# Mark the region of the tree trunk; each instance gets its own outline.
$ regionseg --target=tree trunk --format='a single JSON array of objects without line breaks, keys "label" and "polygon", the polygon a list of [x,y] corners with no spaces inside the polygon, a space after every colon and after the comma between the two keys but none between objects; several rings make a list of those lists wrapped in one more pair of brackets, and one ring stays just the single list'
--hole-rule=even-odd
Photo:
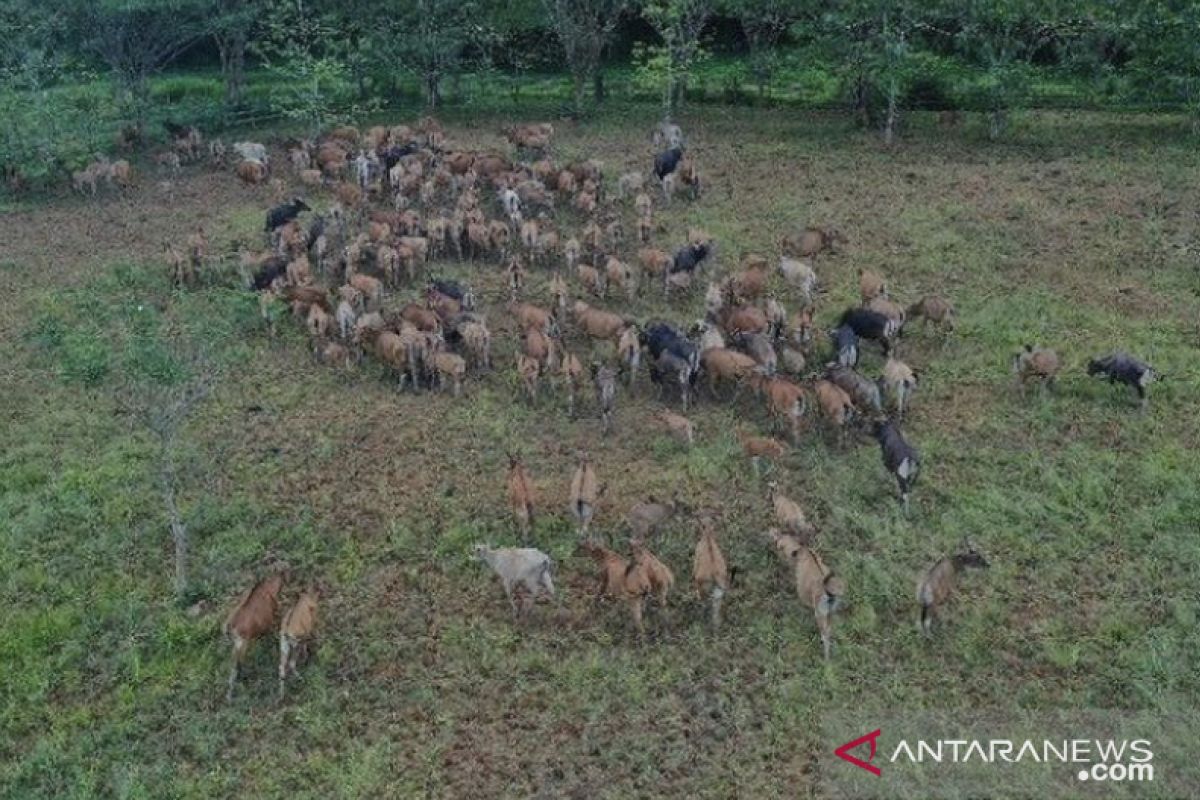
[{"label": "tree trunk", "polygon": [[146,115],[149,108],[149,86],[148,77],[143,73],[132,77],[130,88],[130,92],[135,119],[135,125],[140,139],[144,135],[146,128]]},{"label": "tree trunk", "polygon": [[870,117],[868,99],[868,90],[867,83],[864,76],[860,74],[856,79],[853,96],[853,110],[859,117],[860,123],[864,129],[870,129]]},{"label": "tree trunk", "polygon": [[175,471],[170,451],[164,451],[162,455],[163,461],[161,468],[160,480],[163,499],[168,518],[174,549],[174,583],[177,599],[182,601],[186,594],[188,583],[188,560],[189,542],[188,533],[178,506],[175,491]]},{"label": "tree trunk", "polygon": [[186,527],[180,522],[171,522],[171,529],[175,552],[174,556],[175,566],[175,589],[177,598],[182,601],[186,594],[188,585],[187,572],[189,541]]},{"label": "tree trunk", "polygon": [[235,108],[241,104],[244,85],[244,72],[246,45],[246,37],[244,33],[239,31],[231,34],[227,37],[219,36],[214,37],[217,43],[222,72],[225,82],[225,101],[228,107]]},{"label": "tree trunk", "polygon": [[990,115],[989,136],[993,140],[998,139],[1007,127],[1007,114],[1005,109],[1001,108],[994,108]]},{"label": "tree trunk", "polygon": [[441,104],[440,75],[434,71],[426,74],[425,78],[426,98],[428,109],[437,109]]},{"label": "tree trunk", "polygon": [[586,73],[582,71],[576,71],[573,75],[573,100],[572,113],[577,118],[582,116],[584,109],[584,102],[586,87]]},{"label": "tree trunk", "polygon": [[606,97],[606,90],[604,82],[603,67],[597,67],[593,75],[593,91],[594,99],[597,104],[602,104]]},{"label": "tree trunk", "polygon": [[887,111],[884,132],[884,141],[887,146],[891,146],[894,142],[896,125],[898,113],[898,88],[893,81],[889,89]]},{"label": "tree trunk", "polygon": [[673,74],[668,78],[664,104],[666,117],[673,117],[677,109],[681,107],[681,78]]}]

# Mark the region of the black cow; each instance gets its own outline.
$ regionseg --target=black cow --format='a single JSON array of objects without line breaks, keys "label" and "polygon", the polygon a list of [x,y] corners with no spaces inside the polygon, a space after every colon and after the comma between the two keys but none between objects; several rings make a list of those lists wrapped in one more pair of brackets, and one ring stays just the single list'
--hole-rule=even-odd
[{"label": "black cow", "polygon": [[651,380],[662,389],[665,380],[669,378],[678,383],[681,390],[681,396],[685,409],[690,405],[690,388],[694,385],[699,369],[699,350],[681,331],[666,323],[656,322],[648,325],[639,336],[640,344],[649,351],[651,358],[649,365]]},{"label": "black cow", "polygon": [[692,243],[685,246],[676,251],[669,269],[669,273],[687,272],[692,273],[708,258],[712,251],[712,246],[708,243]]},{"label": "black cow", "polygon": [[272,232],[298,217],[302,211],[310,210],[302,198],[295,197],[290,201],[268,210],[264,231]]},{"label": "black cow", "polygon": [[850,308],[845,311],[839,321],[840,325],[849,327],[860,338],[879,342],[885,356],[890,354],[894,339],[900,329],[897,322],[882,314],[866,308]]},{"label": "black cow", "polygon": [[666,177],[674,173],[683,157],[683,149],[680,147],[673,147],[655,156],[653,172],[655,176],[660,182]]},{"label": "black cow", "polygon": [[844,367],[856,367],[859,358],[858,347],[859,337],[852,327],[848,325],[841,325],[830,334],[833,340],[837,363]]},{"label": "black cow", "polygon": [[884,466],[896,478],[904,510],[908,510],[910,492],[920,470],[920,460],[917,452],[905,439],[897,424],[889,419],[876,423],[874,434],[881,447],[881,453]]},{"label": "black cow", "polygon": [[278,278],[286,275],[287,260],[281,257],[273,256],[264,263],[254,275],[252,281],[252,288],[257,291],[266,290]]},{"label": "black cow", "polygon": [[393,145],[377,153],[384,163],[386,170],[390,172],[391,168],[395,166],[402,158],[417,152],[418,147],[412,143],[401,145]]},{"label": "black cow", "polygon": [[1131,387],[1137,392],[1143,412],[1148,404],[1147,387],[1156,378],[1155,371],[1148,364],[1126,353],[1116,352],[1089,361],[1087,371],[1090,376],[1105,375],[1111,383],[1120,383]]}]

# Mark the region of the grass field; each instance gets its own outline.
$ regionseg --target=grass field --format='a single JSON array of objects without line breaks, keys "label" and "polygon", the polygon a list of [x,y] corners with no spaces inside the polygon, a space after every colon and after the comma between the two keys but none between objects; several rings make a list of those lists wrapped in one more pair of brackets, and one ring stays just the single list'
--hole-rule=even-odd
[{"label": "grass field", "polygon": [[[850,606],[836,625],[834,659],[824,664],[814,626],[761,537],[771,511],[732,434],[769,428],[757,401],[699,403],[697,447],[685,452],[649,420],[659,402],[647,391],[619,394],[615,435],[603,439],[590,406],[572,422],[561,399],[519,402],[503,276],[494,265],[437,264],[436,271],[474,284],[498,335],[497,372],[470,379],[463,399],[398,392],[375,365],[345,377],[313,364],[298,325],[268,337],[252,295],[218,280],[188,293],[171,290],[159,253],[162,240],[203,223],[218,253],[258,234],[268,197],[219,172],[193,171],[167,196],[147,174],[128,198],[94,202],[58,197],[4,212],[0,281],[4,444],[0,457],[0,789],[3,798],[417,797],[816,797],[820,716],[837,708],[1120,708],[1158,710],[1194,706],[1200,690],[1197,608],[1200,448],[1195,197],[1200,158],[1177,118],[1048,114],[1026,117],[1006,144],[987,144],[984,122],[951,132],[931,129],[891,152],[835,115],[710,110],[684,122],[708,182],[706,195],[663,211],[657,243],[671,248],[696,224],[718,238],[717,271],[729,270],[744,250],[771,254],[780,233],[808,222],[837,224],[850,243],[818,266],[827,288],[818,317],[825,324],[855,297],[857,267],[881,269],[902,301],[936,290],[957,303],[960,330],[945,343],[933,334],[906,334],[902,354],[924,377],[906,431],[925,459],[911,515],[901,515],[875,444],[862,436],[844,450],[813,429],[774,475],[817,519],[821,554],[849,582]],[[591,601],[592,567],[576,556],[565,503],[575,450],[588,447],[607,488],[595,527],[621,543],[625,510],[646,495],[678,492],[692,509],[717,509],[725,554],[740,570],[721,633],[708,633],[688,585],[694,525],[679,519],[652,546],[681,579],[667,620],[654,619],[650,641],[636,642],[621,611]],[[170,541],[154,481],[153,446],[120,409],[115,390],[163,330],[200,342],[223,368],[220,383],[184,433],[185,509],[193,534],[193,589],[184,604],[172,597]],[[329,583],[319,648],[284,703],[276,706],[273,647],[257,646],[232,706],[222,699],[228,649],[219,632],[228,605],[274,557]],[[508,449],[523,453],[543,499],[534,539],[556,559],[562,606],[539,605],[525,626],[514,627],[498,584],[467,556],[472,541],[515,542],[502,481]],[[915,632],[915,577],[967,534],[989,555],[992,570],[969,574],[932,642]],[[561,129],[556,155],[601,157],[610,176],[649,164],[646,113]],[[1167,373],[1143,418],[1128,393],[1082,374],[1088,356],[1126,348]],[[1012,388],[1009,359],[1028,340],[1057,347],[1067,366],[1056,394],[1022,400]],[[668,309],[652,291],[622,311],[688,322],[701,316],[702,292]],[[466,145],[498,145],[499,119],[452,120],[452,136]],[[545,274],[536,273],[529,294],[544,301]],[[878,372],[878,353],[868,352],[863,369]]]}]

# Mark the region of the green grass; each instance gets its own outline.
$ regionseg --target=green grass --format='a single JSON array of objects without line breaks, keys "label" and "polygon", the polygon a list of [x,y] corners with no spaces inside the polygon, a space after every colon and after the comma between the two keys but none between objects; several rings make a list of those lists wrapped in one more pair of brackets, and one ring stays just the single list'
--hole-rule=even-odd
[{"label": "green grass", "polygon": [[[300,329],[287,320],[274,340],[260,326],[255,299],[217,279],[192,292],[172,291],[157,255],[156,199],[149,187],[125,201],[119,257],[67,224],[46,251],[35,215],[12,216],[13,266],[0,272],[7,410],[0,466],[0,798],[290,796],[819,796],[814,771],[822,711],[845,708],[1132,708],[1158,711],[1193,706],[1199,692],[1197,618],[1200,416],[1195,403],[1196,276],[1187,254],[1187,199],[1200,174],[1194,148],[1163,118],[1033,117],[1004,146],[984,146],[981,131],[944,134],[888,152],[838,118],[724,110],[684,120],[711,188],[699,201],[662,211],[660,244],[671,247],[695,223],[719,238],[718,271],[732,269],[742,251],[769,251],[786,226],[832,221],[851,237],[844,252],[821,261],[823,325],[856,296],[855,268],[882,269],[902,301],[936,290],[954,299],[962,321],[950,340],[912,331],[902,352],[923,378],[906,430],[926,461],[910,517],[900,513],[874,444],[860,436],[843,450],[815,429],[773,474],[818,523],[820,553],[850,584],[850,606],[836,627],[834,660],[823,664],[814,626],[759,534],[769,523],[764,482],[749,472],[732,432],[769,428],[757,402],[698,403],[698,446],[687,452],[650,422],[654,396],[620,392],[616,435],[601,440],[589,401],[573,422],[556,396],[531,409],[516,396],[503,276],[490,265],[437,264],[437,272],[473,282],[497,334],[497,373],[471,377],[463,400],[398,392],[373,364],[344,377],[313,365]],[[589,447],[607,489],[596,528],[620,542],[625,510],[646,495],[679,491],[689,508],[719,510],[721,544],[740,571],[721,634],[707,633],[687,588],[694,528],[688,518],[669,525],[654,548],[680,579],[669,617],[649,643],[636,644],[619,609],[591,603],[591,567],[578,558],[564,504],[575,450]],[[158,343],[173,335],[202,344],[223,369],[220,384],[183,433],[184,510],[192,528],[193,585],[183,605],[172,597],[169,539],[154,480],[154,446],[122,411],[116,392],[132,373],[170,374]],[[228,647],[218,632],[228,603],[275,557],[329,584],[319,649],[281,706],[276,704],[271,642],[256,647],[233,705],[222,702]],[[555,558],[563,606],[539,606],[527,626],[514,627],[498,585],[467,557],[473,541],[514,542],[502,488],[506,450],[522,452],[542,496],[534,540]],[[967,575],[932,643],[917,637],[912,596],[917,574],[967,534],[990,555],[992,570]],[[630,115],[562,128],[559,155],[596,154],[614,175],[646,161],[645,119]],[[178,226],[203,210],[215,253],[252,232],[266,200],[220,180],[180,202]],[[1138,417],[1128,393],[1083,375],[1086,358],[1118,346],[1143,355],[1170,376],[1154,388],[1151,413]],[[1057,393],[1023,399],[1012,390],[1009,358],[1027,340],[1057,346],[1067,366]],[[671,309],[649,292],[625,311],[686,321],[701,315],[701,292]],[[495,145],[493,118],[451,131],[466,144]],[[77,222],[103,211],[64,200],[40,211]]]}]

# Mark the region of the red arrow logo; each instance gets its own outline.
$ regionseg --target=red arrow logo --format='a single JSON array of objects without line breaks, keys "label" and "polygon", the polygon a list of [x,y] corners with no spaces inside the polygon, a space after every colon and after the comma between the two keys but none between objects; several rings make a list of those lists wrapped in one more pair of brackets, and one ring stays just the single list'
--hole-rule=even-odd
[{"label": "red arrow logo", "polygon": [[[835,755],[844,760],[877,776],[881,776],[881,769],[867,762],[875,758],[877,746],[876,740],[881,734],[881,728],[842,745],[835,750]],[[870,743],[870,754],[866,762],[848,752],[869,741]]]}]

